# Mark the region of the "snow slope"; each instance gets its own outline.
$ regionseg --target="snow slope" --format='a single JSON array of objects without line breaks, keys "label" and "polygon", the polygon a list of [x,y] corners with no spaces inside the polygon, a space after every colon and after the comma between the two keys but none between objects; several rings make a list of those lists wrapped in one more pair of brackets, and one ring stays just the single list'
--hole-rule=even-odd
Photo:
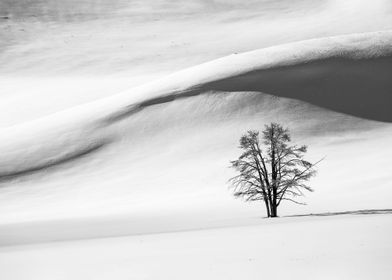
[{"label": "snow slope", "polygon": [[[3,128],[1,132],[0,150],[1,190],[1,223],[121,214],[141,220],[159,213],[169,219],[184,219],[190,215],[206,217],[212,208],[218,220],[258,213],[258,205],[246,207],[231,198],[226,182],[234,174],[226,166],[238,154],[236,141],[249,128],[260,128],[271,121],[278,121],[290,127],[297,142],[310,144],[310,159],[328,158],[320,166],[320,174],[312,183],[317,192],[309,197],[309,206],[301,211],[322,211],[367,208],[389,207],[391,175],[388,166],[388,158],[392,150],[385,146],[391,139],[390,83],[388,72],[391,68],[392,32],[377,32],[312,40],[268,48],[241,54],[236,54],[178,72],[156,81],[126,90],[116,95],[72,108],[35,120]],[[372,162],[376,159],[378,163],[377,169],[368,169],[364,162]],[[369,180],[375,183],[376,192],[368,185]],[[284,214],[291,209],[289,205],[282,209]]]},{"label": "snow slope", "polygon": [[162,0],[1,0],[0,5],[0,278],[10,280],[43,279],[224,279],[391,279],[391,211],[352,212],[357,215],[301,216],[271,220],[263,219],[263,206],[235,200],[228,189],[227,180],[234,175],[228,163],[239,154],[237,139],[248,129],[261,129],[273,120],[290,127],[294,142],[309,145],[309,159],[313,161],[326,157],[319,165],[319,173],[310,183],[316,191],[305,196],[306,206],[282,204],[279,215],[286,215],[366,209],[391,208],[392,106],[392,3],[388,0],[213,0],[172,1]]},{"label": "snow slope", "polygon": [[[215,225],[246,223],[248,218],[262,215],[262,207],[234,200],[227,188],[227,181],[233,174],[227,163],[238,155],[237,140],[247,128],[261,129],[266,122],[278,121],[292,128],[294,142],[309,144],[309,159],[327,158],[320,164],[319,175],[311,182],[316,191],[304,199],[309,203],[304,207],[282,206],[281,214],[369,208],[389,208],[391,175],[389,166],[391,131],[391,30],[391,3],[384,0],[368,1],[252,1],[245,5],[243,1],[217,2],[194,1],[190,3],[157,1],[116,1],[109,5],[99,1],[44,1],[1,1],[0,6],[0,99],[0,224],[6,228],[4,243],[22,226],[30,226],[33,240],[43,240],[39,233],[49,220],[58,225],[49,238],[65,238],[148,232]],[[74,235],[67,230],[75,223],[83,225],[91,222]]]}]

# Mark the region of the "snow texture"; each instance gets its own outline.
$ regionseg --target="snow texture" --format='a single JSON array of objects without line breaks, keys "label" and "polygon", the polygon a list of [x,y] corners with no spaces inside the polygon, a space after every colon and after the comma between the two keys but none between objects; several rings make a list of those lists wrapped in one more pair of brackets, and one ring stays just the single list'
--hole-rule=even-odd
[{"label": "snow texture", "polygon": [[309,182],[316,191],[304,197],[307,206],[284,204],[279,210],[281,215],[391,208],[392,109],[392,3],[388,0],[366,0],[226,1],[113,1],[7,0],[0,3],[0,279],[259,279],[264,276],[270,279],[391,279],[392,273],[389,264],[392,256],[390,212],[322,217],[302,216],[269,220],[262,219],[264,206],[235,200],[226,181],[234,175],[228,163],[239,155],[238,138],[249,129],[263,129],[264,124],[278,122],[290,128],[293,142],[309,146],[308,158],[311,162],[326,157],[318,166],[318,175]]}]

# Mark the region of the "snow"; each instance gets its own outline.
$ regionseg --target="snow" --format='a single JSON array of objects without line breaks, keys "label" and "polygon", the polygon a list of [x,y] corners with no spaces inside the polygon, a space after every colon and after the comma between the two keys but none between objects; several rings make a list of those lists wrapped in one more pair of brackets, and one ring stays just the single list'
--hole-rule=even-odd
[{"label": "snow", "polygon": [[391,279],[390,214],[317,217],[286,217],[273,220],[263,219],[263,205],[246,203],[234,199],[226,181],[234,175],[228,163],[239,155],[238,139],[247,129],[260,129],[272,120],[290,128],[294,143],[309,145],[308,159],[314,161],[326,157],[319,165],[319,174],[309,183],[316,190],[305,197],[306,206],[282,204],[279,214],[284,215],[366,209],[390,208],[392,174],[390,170],[392,131],[391,99],[392,37],[392,4],[387,0],[314,1],[310,0],[284,1],[133,1],[117,0],[110,5],[90,0],[72,1],[23,1],[0,2],[0,172],[0,279],[258,279],[264,277],[271,279]]},{"label": "snow", "polygon": [[257,219],[252,225],[224,228],[209,229],[100,239],[96,239],[7,247],[0,247],[0,264],[3,279],[29,279],[64,279],[185,279],[305,279],[381,279],[389,279],[392,272],[390,264],[392,256],[392,245],[389,241],[392,228],[392,220],[389,214],[351,215],[316,217],[297,217],[268,220]]},{"label": "snow", "polygon": [[[310,157],[315,160],[327,156],[327,160],[320,167],[320,175],[314,186],[320,199],[310,200],[319,202],[301,211],[319,211],[356,209],[361,206],[369,208],[388,207],[386,197],[390,194],[387,186],[390,176],[387,161],[391,150],[381,148],[391,136],[391,126],[377,121],[391,118],[388,104],[384,101],[391,82],[386,73],[390,66],[392,32],[379,32],[306,41],[229,56],[175,73],[159,80],[129,89],[117,94],[30,121],[3,128],[0,141],[2,186],[0,219],[3,223],[127,213],[132,216],[141,211],[172,211],[181,205],[192,203],[192,209],[201,209],[223,204],[229,211],[224,216],[239,211],[240,203],[233,201],[227,189],[227,180],[234,174],[226,166],[237,154],[236,141],[249,128],[262,128],[265,123],[279,121],[291,128],[295,141],[310,145]],[[356,198],[347,203],[342,198],[324,198],[323,189],[333,192],[339,188],[340,196],[352,195],[351,186],[357,186]],[[375,157],[381,165],[376,174],[363,172],[364,166],[361,162],[371,162]],[[384,178],[376,185],[386,196],[381,196],[368,188],[368,182],[375,178]],[[352,164],[345,166],[344,177],[336,167],[343,164],[341,154],[352,159]],[[322,107],[331,107],[340,114],[296,100],[301,99]],[[330,142],[331,137],[346,141],[346,145],[338,145]],[[359,119],[370,112],[375,121]],[[265,93],[289,97],[276,99]],[[328,178],[336,178],[332,187]],[[319,94],[313,94],[315,85]]]}]

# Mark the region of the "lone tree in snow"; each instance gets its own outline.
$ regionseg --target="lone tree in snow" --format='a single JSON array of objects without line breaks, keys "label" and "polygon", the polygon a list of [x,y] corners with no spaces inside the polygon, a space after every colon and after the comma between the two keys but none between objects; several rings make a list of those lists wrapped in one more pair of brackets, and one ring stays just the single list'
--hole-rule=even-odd
[{"label": "lone tree in snow", "polygon": [[255,201],[260,200],[264,201],[268,217],[277,217],[278,213],[277,210],[282,201],[290,201],[299,204],[305,204],[296,200],[296,198],[303,195],[303,191],[314,191],[306,183],[316,172],[313,167],[318,163],[313,164],[305,160],[304,156],[307,150],[307,146],[302,146],[290,145],[290,137],[289,130],[276,123],[272,123],[266,126],[262,133],[262,142],[260,139],[258,131],[251,130],[240,138],[240,144],[239,148],[243,151],[237,160],[231,161],[231,165],[239,174],[229,180],[233,188],[235,197],[243,198],[247,201]]}]

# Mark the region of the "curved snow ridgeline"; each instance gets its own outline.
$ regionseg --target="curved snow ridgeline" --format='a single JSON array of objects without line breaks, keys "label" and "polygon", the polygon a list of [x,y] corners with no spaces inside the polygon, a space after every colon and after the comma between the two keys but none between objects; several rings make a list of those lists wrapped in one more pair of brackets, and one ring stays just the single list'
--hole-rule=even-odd
[{"label": "curved snow ridgeline", "polygon": [[[148,217],[156,222],[157,214],[165,223],[160,228],[170,228],[169,221],[183,214],[187,222],[191,212],[204,211],[205,215],[194,215],[203,225],[209,220],[238,216],[244,211],[260,211],[243,207],[242,203],[234,200],[227,188],[227,181],[234,173],[227,165],[238,155],[237,142],[242,133],[249,129],[262,129],[264,125],[274,120],[290,128],[295,142],[308,144],[310,161],[326,156],[328,160],[321,162],[319,175],[311,182],[316,191],[311,197],[312,204],[303,211],[310,212],[383,207],[388,209],[389,180],[388,159],[392,154],[392,150],[384,147],[391,138],[392,113],[391,109],[392,32],[386,31],[309,40],[228,56],[175,73],[164,78],[120,93],[114,96],[69,109],[38,119],[2,129],[0,135],[0,223],[79,217],[115,213],[126,213],[133,222],[142,221],[147,227],[137,226],[139,232],[148,231]],[[375,161],[383,168],[370,173],[362,163]],[[369,188],[368,181],[378,185],[377,194]],[[353,186],[358,190],[354,193],[350,191]],[[350,196],[348,206],[345,194]],[[341,194],[337,199],[334,190]],[[331,198],[335,208],[331,210]]]},{"label": "curved snow ridgeline", "polygon": [[0,177],[3,179],[42,169],[65,162],[95,151],[116,139],[109,126],[148,107],[214,91],[232,92],[253,91],[302,100],[325,108],[363,118],[387,122],[392,122],[391,97],[392,80],[390,76],[392,68],[392,32],[378,32],[376,33],[352,35],[310,40],[263,49],[241,54],[235,54],[179,72],[153,83],[131,89],[116,96],[46,117],[42,119],[2,130],[0,145]]}]

